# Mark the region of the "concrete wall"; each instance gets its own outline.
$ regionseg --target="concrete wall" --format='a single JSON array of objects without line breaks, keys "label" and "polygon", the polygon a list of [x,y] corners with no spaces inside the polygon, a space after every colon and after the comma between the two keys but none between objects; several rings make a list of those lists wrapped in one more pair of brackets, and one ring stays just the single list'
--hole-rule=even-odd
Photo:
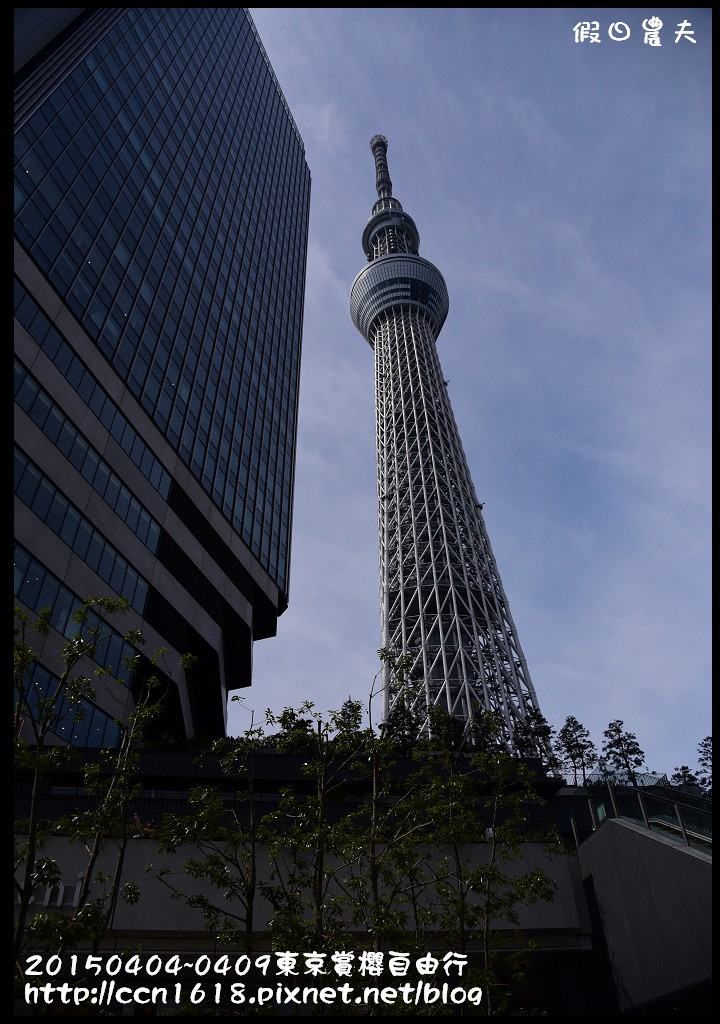
[{"label": "concrete wall", "polygon": [[671,993],[709,981],[712,976],[711,953],[712,928],[711,921],[712,855],[682,846],[631,823],[608,818],[579,848],[578,855],[582,875],[594,888],[621,1010],[637,1007]]},{"label": "concrete wall", "polygon": [[[194,846],[186,846],[173,855],[159,854],[155,841],[149,838],[130,839],[125,855],[123,882],[135,882],[143,888],[140,902],[134,906],[119,902],[113,921],[114,935],[145,943],[152,938],[171,947],[179,940],[199,942],[199,950],[212,943],[211,936],[205,935],[202,916],[197,909],[188,908],[182,900],[170,900],[169,884],[185,893],[203,893],[222,903],[221,894],[206,883],[195,881],[183,872],[183,864],[189,858],[202,856]],[[557,892],[553,903],[542,902],[519,908],[521,930],[542,933],[541,947],[552,949],[556,941],[561,949],[589,949],[591,925],[578,863],[574,856],[547,856],[540,844],[523,844],[521,858],[507,863],[507,874],[517,876],[538,868],[557,882]],[[48,893],[44,886],[38,889],[31,911],[61,905],[71,912],[79,874],[85,870],[88,854],[82,843],[51,838],[43,850],[43,855],[57,859],[64,888]],[[264,932],[272,912],[271,904],[257,892],[254,931]],[[488,843],[468,843],[463,851],[473,865],[487,863],[491,848]],[[108,840],[96,869],[111,875],[115,862],[112,841]],[[267,858],[261,854],[259,858],[259,881],[269,881]],[[159,868],[167,869],[164,881],[157,878]],[[237,911],[240,907],[229,903],[227,909]],[[510,928],[507,922],[497,922],[500,928]],[[94,887],[93,892],[98,895],[102,887]]]}]

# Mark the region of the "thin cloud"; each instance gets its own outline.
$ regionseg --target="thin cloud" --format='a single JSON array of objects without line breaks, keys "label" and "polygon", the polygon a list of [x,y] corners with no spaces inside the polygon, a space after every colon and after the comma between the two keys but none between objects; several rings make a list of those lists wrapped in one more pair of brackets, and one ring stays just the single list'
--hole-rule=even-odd
[{"label": "thin cloud", "polygon": [[[312,190],[289,609],[279,619],[277,636],[255,645],[254,682],[246,700],[276,709],[310,699],[324,712],[351,696],[365,702],[378,669],[379,619],[372,352],[350,322],[348,297],[352,281],[365,262],[359,241],[376,195],[369,137],[386,134],[394,193],[419,226],[421,254],[438,265],[448,284],[451,311],[437,345],[454,411],[515,623],[543,712],[556,729],[572,713],[589,729],[598,748],[610,719],[622,718],[646,751],[648,766],[671,773],[680,764],[694,765],[699,741],[711,732],[710,585],[710,21],[703,8],[690,11],[698,44],[675,45],[669,27],[663,47],[651,52],[636,31],[627,45],[576,46],[571,32],[581,13],[570,9],[250,9],[306,146]],[[230,711],[230,728],[246,721]]]}]

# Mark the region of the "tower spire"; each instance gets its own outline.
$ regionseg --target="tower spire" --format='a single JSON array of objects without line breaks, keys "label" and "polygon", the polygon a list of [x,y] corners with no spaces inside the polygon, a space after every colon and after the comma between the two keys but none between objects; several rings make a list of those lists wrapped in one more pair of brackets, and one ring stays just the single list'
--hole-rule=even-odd
[{"label": "tower spire", "polygon": [[370,147],[373,153],[376,171],[376,187],[379,198],[383,199],[392,197],[392,182],[389,175],[386,153],[387,153],[388,141],[383,135],[375,135],[370,141]]},{"label": "tower spire", "polygon": [[[383,241],[386,246],[396,243],[401,247],[395,250],[390,249],[386,251],[417,251],[419,235],[412,219],[406,215],[400,202],[392,196],[392,182],[389,175],[387,160],[388,139],[381,135],[375,135],[370,141],[370,147],[375,161],[377,200],[372,209],[372,218],[384,213],[398,215],[400,220],[381,221],[384,227],[397,227],[403,224],[407,227],[412,224],[412,231],[404,234],[404,238],[396,240],[390,238],[386,235],[380,241],[379,248],[374,255],[386,254],[383,248]],[[373,258],[366,248],[369,258]],[[365,248],[365,237],[362,244]],[[406,248],[415,245],[414,249]]]},{"label": "tower spire", "polygon": [[392,680],[390,662],[384,662],[383,717],[386,721],[396,707],[421,711],[428,732],[432,706],[442,707],[467,727],[480,708],[495,714],[503,740],[513,749],[515,732],[539,706],[492,551],[455,420],[435,344],[450,308],[445,281],[436,267],[418,254],[419,234],[414,222],[394,197],[387,164],[387,138],[378,134],[371,139],[378,197],[361,239],[369,263],[356,277],[349,296],[352,321],[374,351],[377,446],[378,540],[381,599],[381,646],[393,656],[410,658],[410,668],[399,685]]}]

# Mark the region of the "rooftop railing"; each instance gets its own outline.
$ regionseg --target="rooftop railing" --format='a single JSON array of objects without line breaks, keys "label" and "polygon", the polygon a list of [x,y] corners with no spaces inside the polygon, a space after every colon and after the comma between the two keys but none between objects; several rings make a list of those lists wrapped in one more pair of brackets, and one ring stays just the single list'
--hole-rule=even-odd
[{"label": "rooftop railing", "polygon": [[605,820],[612,818],[622,821],[630,821],[680,844],[708,853],[712,853],[712,813],[708,802],[697,799],[687,799],[684,794],[661,795],[656,789],[627,787],[619,787],[607,781],[603,790],[589,795],[588,801],[594,829],[598,828]]}]

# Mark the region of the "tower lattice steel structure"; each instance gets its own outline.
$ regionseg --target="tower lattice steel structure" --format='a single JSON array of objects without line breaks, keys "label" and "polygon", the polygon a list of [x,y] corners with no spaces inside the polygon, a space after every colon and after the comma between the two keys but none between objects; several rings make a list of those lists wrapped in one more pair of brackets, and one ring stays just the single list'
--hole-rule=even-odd
[{"label": "tower lattice steel structure", "polygon": [[445,281],[436,267],[418,254],[419,234],[414,222],[393,195],[386,157],[387,139],[377,134],[370,142],[375,162],[378,199],[361,238],[369,262],[354,279],[350,299],[352,321],[374,350],[377,445],[377,474],[382,646],[394,656],[410,658],[406,682],[392,684],[390,661],[384,664],[383,716],[385,720],[399,699],[415,710],[439,705],[466,725],[479,707],[496,714],[504,741],[512,747],[515,729],[538,704],[490,544],[453,413],[435,344],[450,305]]}]

